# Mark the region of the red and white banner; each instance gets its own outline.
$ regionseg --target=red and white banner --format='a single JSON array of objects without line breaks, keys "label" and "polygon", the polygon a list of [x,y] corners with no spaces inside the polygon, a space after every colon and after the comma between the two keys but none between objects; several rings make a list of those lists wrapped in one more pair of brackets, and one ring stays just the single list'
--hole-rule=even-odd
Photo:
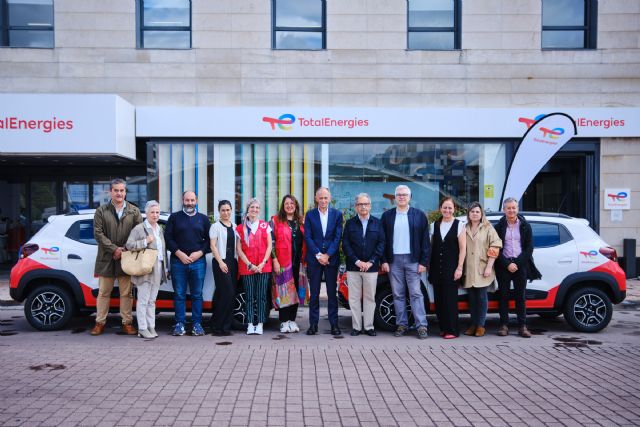
[{"label": "red and white banner", "polygon": [[553,156],[558,150],[577,134],[576,122],[568,115],[563,113],[551,113],[532,123],[524,135],[511,164],[504,187],[501,202],[505,199],[511,197],[519,201],[528,186],[542,168]]}]

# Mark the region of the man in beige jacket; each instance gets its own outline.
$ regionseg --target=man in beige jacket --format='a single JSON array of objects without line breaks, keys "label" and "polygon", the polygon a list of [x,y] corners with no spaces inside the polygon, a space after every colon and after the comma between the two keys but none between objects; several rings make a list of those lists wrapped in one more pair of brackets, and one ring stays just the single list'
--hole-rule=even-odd
[{"label": "man in beige jacket", "polygon": [[126,182],[121,179],[113,179],[110,185],[110,191],[111,201],[97,209],[94,215],[94,237],[98,244],[98,252],[95,264],[95,273],[99,279],[99,292],[96,305],[97,309],[95,325],[91,331],[91,335],[101,335],[104,331],[110,303],[111,294],[116,280],[117,278],[120,296],[120,313],[122,320],[122,330],[128,335],[137,335],[137,330],[132,324],[132,288],[130,276],[126,275],[121,268],[121,256],[130,233],[136,225],[142,223],[142,217],[138,208],[125,201],[126,189]]}]

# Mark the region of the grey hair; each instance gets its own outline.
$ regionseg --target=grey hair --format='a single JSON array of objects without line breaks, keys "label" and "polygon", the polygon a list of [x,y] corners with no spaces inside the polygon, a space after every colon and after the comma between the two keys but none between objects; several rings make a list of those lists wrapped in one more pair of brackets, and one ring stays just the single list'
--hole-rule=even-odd
[{"label": "grey hair", "polygon": [[514,202],[517,204],[518,204],[518,200],[512,197],[505,198],[502,204],[502,208],[504,209],[508,203],[510,203]]},{"label": "grey hair", "polygon": [[113,189],[113,186],[116,185],[124,184],[126,188],[126,181],[120,178],[115,178],[110,181],[110,190]]},{"label": "grey hair", "polygon": [[370,196],[366,193],[362,192],[355,196],[355,201],[357,204],[358,199],[363,198],[367,198],[371,203],[371,199]]},{"label": "grey hair", "polygon": [[196,198],[196,200],[198,199],[197,194],[194,190],[185,190],[182,195],[183,200],[185,196],[189,193],[193,193]]},{"label": "grey hair", "polygon": [[331,192],[328,187],[327,187],[322,186],[317,188],[314,194],[316,195],[322,190],[326,190],[330,195],[331,193]]},{"label": "grey hair", "polygon": [[404,185],[398,185],[395,190],[394,195],[397,195],[400,189],[401,190],[407,190],[410,197],[411,195],[411,190],[408,186]]},{"label": "grey hair", "polygon": [[149,200],[145,205],[144,211],[146,212],[147,214],[152,207],[160,206],[159,202],[155,200]]},{"label": "grey hair", "polygon": [[256,204],[258,204],[258,206],[261,206],[261,201],[254,197],[252,198],[250,198],[247,203],[245,209],[245,217],[251,205]]}]

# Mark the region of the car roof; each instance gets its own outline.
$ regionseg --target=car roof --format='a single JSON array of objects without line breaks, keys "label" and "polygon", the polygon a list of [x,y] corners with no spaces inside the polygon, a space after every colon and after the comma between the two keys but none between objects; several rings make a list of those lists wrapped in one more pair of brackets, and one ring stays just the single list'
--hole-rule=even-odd
[{"label": "car roof", "polygon": [[[544,212],[524,211],[520,211],[519,214],[528,217],[542,217],[555,218],[572,219],[574,218],[565,214],[552,212]],[[486,216],[502,216],[505,214],[502,212],[485,212]]]}]

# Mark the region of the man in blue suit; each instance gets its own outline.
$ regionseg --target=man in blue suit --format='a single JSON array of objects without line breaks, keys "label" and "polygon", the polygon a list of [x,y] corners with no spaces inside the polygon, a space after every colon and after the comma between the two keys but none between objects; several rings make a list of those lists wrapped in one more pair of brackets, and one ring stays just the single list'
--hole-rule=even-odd
[{"label": "man in blue suit", "polygon": [[307,270],[310,288],[309,319],[310,325],[306,335],[314,335],[318,332],[319,312],[319,296],[322,277],[324,272],[328,299],[328,315],[331,326],[331,334],[336,336],[341,334],[338,324],[337,279],[339,260],[339,250],[343,224],[342,214],[339,210],[329,207],[332,195],[327,187],[321,187],[316,190],[315,197],[317,208],[310,210],[305,217],[305,230],[304,237],[307,248],[306,254]]},{"label": "man in blue suit", "polygon": [[428,221],[424,213],[420,210],[409,206],[411,191],[407,185],[398,185],[395,191],[396,207],[383,213],[381,221],[386,237],[386,241],[382,267],[383,271],[389,272],[396,315],[396,329],[394,336],[399,337],[405,335],[408,330],[408,315],[406,307],[406,290],[408,289],[411,307],[420,340],[427,338],[427,322],[425,305],[421,287],[420,276],[427,269],[430,252],[430,242]]}]

